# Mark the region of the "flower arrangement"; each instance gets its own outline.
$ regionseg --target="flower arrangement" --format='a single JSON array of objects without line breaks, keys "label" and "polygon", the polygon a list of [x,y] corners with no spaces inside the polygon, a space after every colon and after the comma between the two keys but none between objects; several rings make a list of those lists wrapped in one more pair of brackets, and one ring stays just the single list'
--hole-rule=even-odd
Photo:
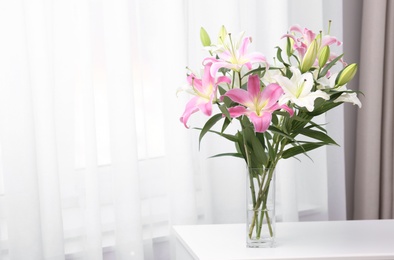
[{"label": "flower arrangement", "polygon": [[[329,48],[333,45],[341,45],[340,41],[329,33],[317,33],[297,25],[289,27],[289,32],[283,35],[282,39],[286,41],[284,48],[278,47],[274,64],[269,64],[263,54],[256,52],[248,53],[248,47],[252,41],[252,37],[245,37],[243,32],[236,38],[222,26],[218,36],[217,43],[213,43],[205,29],[201,27],[200,36],[202,44],[210,55],[202,60],[203,69],[200,76],[189,69],[187,76],[188,86],[185,90],[194,96],[187,104],[180,121],[188,128],[188,120],[192,114],[199,111],[209,117],[204,126],[200,129],[199,142],[209,132],[219,135],[235,144],[235,152],[225,153],[213,156],[232,156],[244,159],[248,168],[251,199],[251,221],[249,225],[249,239],[260,239],[263,223],[268,223],[269,237],[273,236],[272,226],[266,211],[268,206],[267,199],[274,170],[279,160],[294,157],[325,145],[336,144],[323,126],[313,121],[314,118],[346,102],[362,107],[357,92],[347,88],[346,84],[353,78],[357,70],[357,64],[347,65],[343,60],[343,55],[335,55]],[[235,133],[227,133],[226,129],[232,123],[237,123],[240,129]],[[338,73],[331,72],[336,64],[343,65]],[[222,122],[219,131],[212,128],[220,122]],[[213,113],[213,106],[218,106],[218,113]]]}]

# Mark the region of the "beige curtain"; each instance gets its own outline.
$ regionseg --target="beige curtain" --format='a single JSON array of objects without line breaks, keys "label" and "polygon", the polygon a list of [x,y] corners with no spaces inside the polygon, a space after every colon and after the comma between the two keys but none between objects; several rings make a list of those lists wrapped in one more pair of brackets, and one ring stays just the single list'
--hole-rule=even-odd
[{"label": "beige curtain", "polygon": [[394,188],[393,147],[394,89],[394,0],[364,0],[362,10],[359,82],[359,90],[363,92],[365,96],[362,100],[363,106],[357,113],[355,152],[353,211],[353,219],[381,219],[394,217]]}]

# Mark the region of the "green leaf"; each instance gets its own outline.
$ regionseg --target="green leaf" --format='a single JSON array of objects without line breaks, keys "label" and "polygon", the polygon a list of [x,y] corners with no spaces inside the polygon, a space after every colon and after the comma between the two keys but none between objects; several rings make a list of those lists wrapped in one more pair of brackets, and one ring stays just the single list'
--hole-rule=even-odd
[{"label": "green leaf", "polygon": [[289,139],[293,141],[294,141],[294,138],[284,132],[276,127],[271,125],[268,129],[272,132],[279,135]]},{"label": "green leaf", "polygon": [[287,37],[286,49],[286,53],[289,58],[293,53],[294,52],[293,47],[293,40],[289,37]]},{"label": "green leaf", "polygon": [[301,134],[309,137],[323,142],[327,144],[333,144],[338,145],[334,140],[325,133],[320,131],[313,130],[308,128],[304,128],[300,133]]},{"label": "green leaf", "polygon": [[273,147],[269,141],[266,142],[269,156],[271,159],[271,160],[277,156],[277,152]]},{"label": "green leaf", "polygon": [[253,139],[252,137],[252,141],[253,153],[257,158],[257,162],[260,164],[258,165],[264,165],[266,164],[268,159],[263,146],[260,142],[258,138],[255,135]]},{"label": "green leaf", "polygon": [[341,59],[343,56],[343,54],[341,54],[325,66],[321,72],[319,74],[319,78],[320,78],[326,75],[329,69],[335,65],[337,61]]},{"label": "green leaf", "polygon": [[233,135],[227,134],[220,132],[212,130],[209,130],[209,132],[214,133],[223,137],[228,140],[233,142],[237,142],[238,140],[238,138],[237,137]]},{"label": "green leaf", "polygon": [[232,104],[236,104],[228,97],[226,95],[223,99],[223,102],[226,107],[230,107],[234,105]]},{"label": "green leaf", "polygon": [[266,67],[259,66],[258,68],[254,69],[251,70],[244,74],[242,77],[243,78],[251,74],[255,74],[259,72],[267,70],[266,69]]},{"label": "green leaf", "polygon": [[276,56],[279,61],[284,64],[286,64],[283,59],[282,56],[282,50],[281,48],[277,46],[276,49],[277,47],[277,52]]},{"label": "green leaf", "polygon": [[239,158],[243,158],[242,154],[238,153],[223,153],[219,154],[212,156],[208,157],[211,158],[215,158],[219,157],[230,156]]},{"label": "green leaf", "polygon": [[332,102],[339,97],[344,93],[347,91],[335,91],[331,94],[330,95],[330,101],[332,101]]},{"label": "green leaf", "polygon": [[223,123],[221,131],[223,133],[231,122],[231,119],[229,119],[226,117]]},{"label": "green leaf", "polygon": [[241,132],[238,131],[236,135],[237,139],[236,146],[235,144],[236,148],[236,151],[237,149],[238,153],[242,154],[243,158],[244,158],[246,163],[247,163],[247,158],[245,149],[243,136]]},{"label": "green leaf", "polygon": [[277,110],[272,113],[275,115],[279,115],[285,117],[290,117],[290,115],[287,111],[283,111]]},{"label": "green leaf", "polygon": [[223,118],[222,114],[220,113],[213,116],[208,120],[207,121],[204,126],[201,130],[199,137],[199,144],[200,146],[201,142],[202,139],[205,135],[219,120]]},{"label": "green leaf", "polygon": [[225,115],[227,119],[231,120],[231,117],[225,104],[221,104],[223,105],[219,105],[219,108],[221,112]]},{"label": "green leaf", "polygon": [[262,144],[263,147],[265,147],[265,137],[264,133],[257,132],[256,135],[256,136],[261,144]]},{"label": "green leaf", "polygon": [[219,85],[218,88],[220,95],[224,95],[225,94],[227,90],[223,88],[223,87]]},{"label": "green leaf", "polygon": [[251,128],[254,126],[252,124],[249,120],[247,116],[242,116],[240,121],[244,129]]},{"label": "green leaf", "polygon": [[292,157],[299,154],[308,152],[309,151],[313,150],[322,146],[326,144],[321,142],[319,143],[307,143],[290,148],[284,151],[282,155],[282,158],[285,159]]},{"label": "green leaf", "polygon": [[344,102],[336,102],[338,103],[330,102],[325,102],[324,104],[317,109],[311,112],[308,112],[309,115],[313,116],[317,116],[322,114],[342,104]]},{"label": "green leaf", "polygon": [[277,114],[273,113],[272,116],[272,117],[271,121],[273,125],[278,125],[278,119]]},{"label": "green leaf", "polygon": [[325,133],[327,133],[327,130],[323,127],[322,126],[322,125],[317,124],[312,121],[308,122],[311,124],[306,128],[316,128]]},{"label": "green leaf", "polygon": [[249,166],[260,166],[266,163],[267,161],[267,156],[265,152],[265,150],[258,137],[256,136],[252,127],[246,127],[243,132],[246,143],[247,154],[249,155]]}]

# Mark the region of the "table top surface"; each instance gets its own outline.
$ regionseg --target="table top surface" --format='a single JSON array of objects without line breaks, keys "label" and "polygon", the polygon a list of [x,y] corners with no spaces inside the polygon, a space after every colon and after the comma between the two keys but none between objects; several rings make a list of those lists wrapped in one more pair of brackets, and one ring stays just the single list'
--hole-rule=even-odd
[{"label": "table top surface", "polygon": [[394,220],[365,220],[361,221],[335,221],[313,222],[290,222],[276,223],[276,246],[272,248],[246,248],[246,224],[195,225],[173,226],[173,234],[195,259],[208,260],[213,259],[217,260],[264,259],[394,259]]}]

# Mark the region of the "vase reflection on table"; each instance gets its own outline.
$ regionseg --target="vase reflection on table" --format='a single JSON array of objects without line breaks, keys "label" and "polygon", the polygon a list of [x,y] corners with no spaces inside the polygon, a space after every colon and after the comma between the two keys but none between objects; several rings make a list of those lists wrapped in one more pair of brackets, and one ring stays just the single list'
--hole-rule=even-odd
[{"label": "vase reflection on table", "polygon": [[[201,75],[190,70],[187,76],[188,87],[181,89],[193,95],[192,99],[188,102],[180,120],[188,128],[187,124],[191,115],[199,111],[209,117],[202,128],[194,127],[200,131],[199,142],[209,132],[220,136],[234,143],[235,148],[233,152],[219,154],[211,157],[231,156],[244,159],[247,169],[247,247],[272,247],[275,243],[275,169],[280,160],[294,157],[325,145],[337,145],[327,132],[323,125],[313,122],[314,118],[346,102],[361,106],[356,92],[347,88],[346,84],[353,78],[357,70],[357,64],[347,65],[343,60],[343,55],[334,55],[329,46],[342,44],[335,37],[321,33],[315,33],[308,29],[297,25],[290,27],[289,32],[282,37],[286,40],[284,50],[278,46],[275,64],[269,64],[264,56],[257,52],[248,53],[248,47],[253,38],[243,36],[235,37],[222,26],[216,43],[212,43],[208,34],[202,27],[200,32],[201,42],[210,55],[204,59]],[[337,74],[331,71],[336,64],[344,66]],[[239,126],[238,131],[231,131],[228,127],[231,123]]]}]

